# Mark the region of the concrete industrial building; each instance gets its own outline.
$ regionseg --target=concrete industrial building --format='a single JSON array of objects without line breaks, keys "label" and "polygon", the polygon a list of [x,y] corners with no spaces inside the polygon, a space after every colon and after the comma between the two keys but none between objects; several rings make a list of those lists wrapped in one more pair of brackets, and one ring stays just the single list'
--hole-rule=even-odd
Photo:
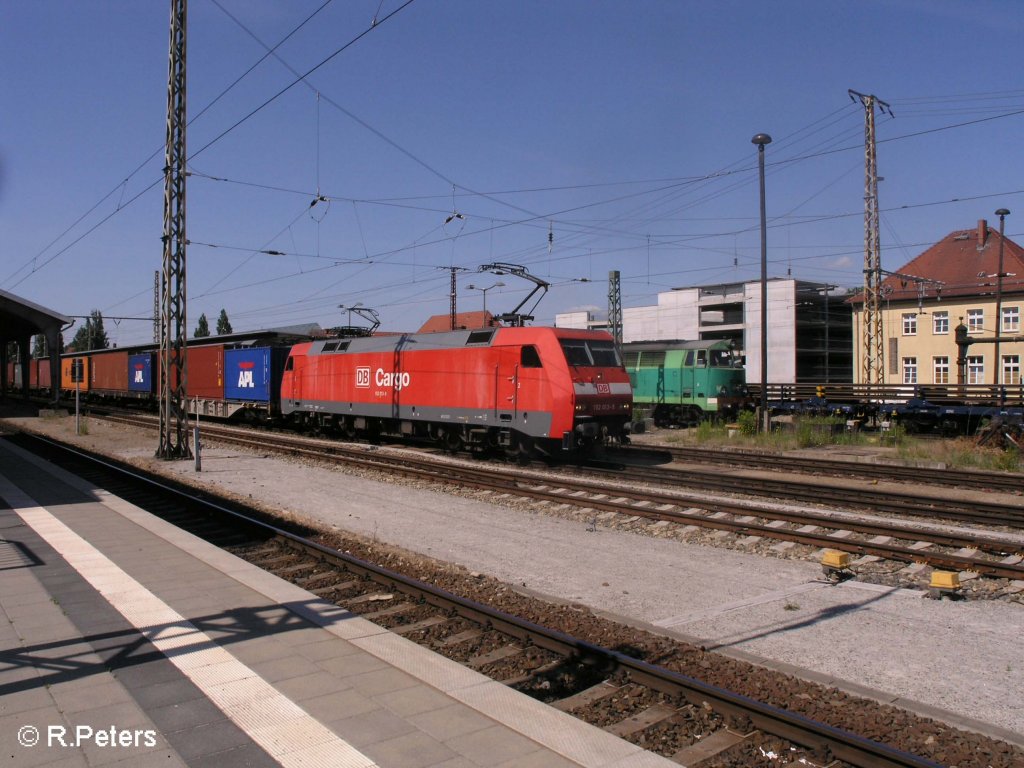
[{"label": "concrete industrial building", "polygon": [[[802,382],[850,382],[852,378],[852,331],[851,306],[845,302],[845,293],[835,286],[786,278],[767,280],[768,316],[768,382],[784,384]],[[744,355],[748,382],[757,380],[760,372],[761,294],[760,280],[680,288],[660,293],[656,305],[623,309],[623,342],[661,340],[697,340],[730,339]],[[555,326],[575,328],[606,328],[606,315],[584,311],[557,314]]]}]

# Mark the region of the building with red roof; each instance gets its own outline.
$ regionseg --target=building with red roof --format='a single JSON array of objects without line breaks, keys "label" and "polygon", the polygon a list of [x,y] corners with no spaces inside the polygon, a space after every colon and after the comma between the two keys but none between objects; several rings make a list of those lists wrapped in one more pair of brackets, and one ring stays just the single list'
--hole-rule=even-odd
[{"label": "building with red roof", "polygon": [[[457,312],[455,319],[455,329],[475,329],[502,326],[501,322],[495,319],[490,312],[483,311]],[[450,314],[431,316],[425,324],[419,329],[418,333],[446,332],[452,330]]]},{"label": "building with red roof", "polygon": [[[1021,327],[1021,311],[1024,306],[1024,249],[980,220],[976,228],[953,232],[884,279],[881,286],[884,367],[882,384],[928,385],[963,384],[1021,386],[1021,357],[1024,353],[1024,338]],[[854,382],[864,382],[863,292],[848,299],[854,307]],[[964,324],[970,344],[961,370],[957,360],[956,327]]]}]

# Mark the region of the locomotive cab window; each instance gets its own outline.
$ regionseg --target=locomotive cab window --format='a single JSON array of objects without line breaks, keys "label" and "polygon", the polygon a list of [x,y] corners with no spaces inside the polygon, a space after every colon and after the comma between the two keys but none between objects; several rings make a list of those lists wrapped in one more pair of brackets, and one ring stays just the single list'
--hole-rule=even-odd
[{"label": "locomotive cab window", "polygon": [[521,347],[521,359],[520,363],[523,368],[542,368],[542,365],[539,354],[535,346],[531,345]]},{"label": "locomotive cab window", "polygon": [[289,371],[293,370],[293,357],[289,355],[286,362],[284,370]]},{"label": "locomotive cab window", "polygon": [[707,350],[697,350],[697,356],[696,367],[701,367],[699,368],[707,367]]},{"label": "locomotive cab window", "polygon": [[717,349],[713,349],[709,351],[711,355],[710,361],[711,367],[732,367],[733,363],[731,354],[729,350]]},{"label": "locomotive cab window", "polygon": [[599,341],[596,340],[587,342],[595,366],[600,367],[618,367],[622,365],[621,361],[618,355],[613,342],[607,341]]},{"label": "locomotive cab window", "polygon": [[560,342],[568,364],[577,367],[621,367],[622,364],[613,342],[609,341],[574,339],[564,339]]},{"label": "locomotive cab window", "polygon": [[561,344],[568,363],[573,366],[582,367],[590,367],[592,362],[584,340],[574,340],[562,339]]}]

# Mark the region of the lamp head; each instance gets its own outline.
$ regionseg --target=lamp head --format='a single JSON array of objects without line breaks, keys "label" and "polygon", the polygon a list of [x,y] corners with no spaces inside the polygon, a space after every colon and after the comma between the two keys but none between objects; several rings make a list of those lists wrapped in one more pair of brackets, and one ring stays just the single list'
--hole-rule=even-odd
[{"label": "lamp head", "polygon": [[759,149],[763,149],[764,145],[771,143],[772,139],[768,134],[760,133],[756,135],[751,139],[752,143],[759,146]]}]

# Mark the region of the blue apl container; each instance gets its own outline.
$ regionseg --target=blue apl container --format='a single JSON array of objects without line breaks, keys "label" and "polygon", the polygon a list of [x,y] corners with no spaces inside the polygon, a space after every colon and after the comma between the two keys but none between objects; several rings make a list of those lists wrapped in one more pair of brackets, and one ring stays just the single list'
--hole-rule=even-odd
[{"label": "blue apl container", "polygon": [[128,357],[128,387],[130,392],[147,393],[155,392],[153,370],[153,353],[134,354]]},{"label": "blue apl container", "polygon": [[256,402],[267,402],[271,399],[272,359],[272,348],[248,348],[246,349],[225,349],[224,368],[224,393],[226,399]]}]

